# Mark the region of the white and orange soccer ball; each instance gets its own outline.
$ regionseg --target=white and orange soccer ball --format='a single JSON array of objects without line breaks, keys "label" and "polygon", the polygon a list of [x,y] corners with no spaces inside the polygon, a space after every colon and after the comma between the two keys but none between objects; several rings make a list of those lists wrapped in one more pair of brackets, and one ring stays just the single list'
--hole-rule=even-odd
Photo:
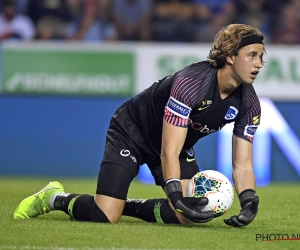
[{"label": "white and orange soccer ball", "polygon": [[228,178],[220,172],[212,170],[205,170],[198,173],[192,177],[188,185],[186,193],[187,197],[206,197],[209,201],[208,205],[200,208],[204,211],[208,211],[210,210],[214,211],[214,217],[218,217],[222,215],[227,212],[232,205],[234,198],[234,193],[232,184]]}]

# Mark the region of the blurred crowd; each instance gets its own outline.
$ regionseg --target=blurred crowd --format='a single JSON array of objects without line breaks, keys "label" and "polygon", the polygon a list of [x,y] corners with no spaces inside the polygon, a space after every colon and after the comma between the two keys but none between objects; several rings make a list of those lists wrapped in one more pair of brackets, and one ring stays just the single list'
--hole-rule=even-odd
[{"label": "blurred crowd", "polygon": [[261,30],[265,36],[266,41],[270,43],[293,44],[300,44],[300,0],[0,0],[0,41],[5,39],[24,40],[67,40],[92,42],[111,41],[138,41],[171,42],[211,42],[220,28],[231,23],[245,23]]}]

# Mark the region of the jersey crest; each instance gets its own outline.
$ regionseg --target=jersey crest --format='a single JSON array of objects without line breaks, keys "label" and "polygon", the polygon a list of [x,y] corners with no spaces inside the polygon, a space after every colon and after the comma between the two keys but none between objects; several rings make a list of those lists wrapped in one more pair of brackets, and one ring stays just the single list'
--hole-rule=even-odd
[{"label": "jersey crest", "polygon": [[224,120],[231,120],[235,119],[238,113],[239,112],[237,108],[233,106],[230,106],[224,118],[226,119]]}]

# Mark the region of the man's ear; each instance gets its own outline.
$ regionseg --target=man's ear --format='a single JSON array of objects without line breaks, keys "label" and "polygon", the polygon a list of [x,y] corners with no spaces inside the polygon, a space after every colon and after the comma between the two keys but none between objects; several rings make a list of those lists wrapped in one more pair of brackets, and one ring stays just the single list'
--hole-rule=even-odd
[{"label": "man's ear", "polygon": [[227,56],[226,59],[227,62],[232,65],[234,60],[234,56]]}]

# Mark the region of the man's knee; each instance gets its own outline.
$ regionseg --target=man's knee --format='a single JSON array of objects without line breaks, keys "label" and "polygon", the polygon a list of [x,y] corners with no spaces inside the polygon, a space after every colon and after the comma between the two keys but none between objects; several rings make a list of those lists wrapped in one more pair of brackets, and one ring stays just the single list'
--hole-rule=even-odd
[{"label": "man's knee", "polygon": [[91,208],[90,217],[92,222],[111,223],[110,222],[104,212],[99,208],[95,202],[96,201],[94,201]]},{"label": "man's knee", "polygon": [[[94,198],[94,205],[95,211],[100,210],[106,217],[110,223],[118,223],[122,214],[123,210],[124,210],[125,200],[118,199],[108,196],[104,195],[96,194]],[[95,208],[97,207],[98,209]]]},{"label": "man's knee", "polygon": [[103,223],[108,223],[110,222],[106,215],[97,205],[94,200],[94,196],[84,194],[84,195],[75,196],[75,198],[73,194],[73,199],[68,201],[68,211],[65,212],[69,214],[69,215],[79,221],[85,221]]}]

